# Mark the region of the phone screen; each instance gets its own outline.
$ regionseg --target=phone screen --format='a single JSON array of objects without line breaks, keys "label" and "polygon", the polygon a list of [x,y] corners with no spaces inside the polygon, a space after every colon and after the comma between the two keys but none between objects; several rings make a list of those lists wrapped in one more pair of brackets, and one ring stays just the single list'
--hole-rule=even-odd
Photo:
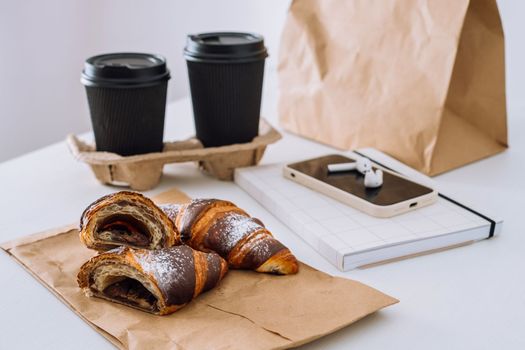
[{"label": "phone screen", "polygon": [[376,188],[365,188],[364,183],[364,176],[356,170],[344,172],[333,173],[329,173],[327,168],[328,164],[352,162],[356,160],[340,155],[329,155],[322,157],[308,160],[288,165],[289,168],[319,180],[346,192],[380,206],[386,206],[391,205],[427,194],[432,193],[432,189],[408,180],[385,171],[383,173],[383,186]]}]

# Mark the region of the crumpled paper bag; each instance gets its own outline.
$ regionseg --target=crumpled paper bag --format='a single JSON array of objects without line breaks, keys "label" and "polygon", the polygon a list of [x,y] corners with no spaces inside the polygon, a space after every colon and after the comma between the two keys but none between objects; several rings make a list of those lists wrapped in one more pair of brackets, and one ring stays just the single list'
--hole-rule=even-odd
[{"label": "crumpled paper bag", "polygon": [[496,0],[294,0],[291,5],[282,36],[279,58],[280,99],[279,104],[280,122],[285,129],[309,138],[344,149],[371,147],[378,149],[429,175],[435,175],[504,150],[507,146],[505,84],[504,36]]},{"label": "crumpled paper bag", "polygon": [[[64,227],[3,244],[2,248],[22,265],[29,272],[91,326],[116,346],[125,349],[202,349],[223,348],[234,349],[273,349],[294,347],[331,333],[356,321],[384,307],[394,304],[397,300],[359,282],[330,276],[301,263],[299,274],[290,276],[276,276],[246,271],[230,271],[218,287],[200,296],[180,310],[169,316],[157,316],[99,299],[86,297],[77,286],[76,275],[82,263],[95,254],[80,243],[76,226]],[[187,196],[175,189],[156,197],[157,202],[183,202],[188,200]]]}]

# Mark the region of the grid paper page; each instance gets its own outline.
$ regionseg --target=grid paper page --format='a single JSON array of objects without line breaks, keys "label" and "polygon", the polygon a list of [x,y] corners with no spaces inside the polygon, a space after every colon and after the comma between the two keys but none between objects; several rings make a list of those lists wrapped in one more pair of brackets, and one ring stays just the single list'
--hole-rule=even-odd
[{"label": "grid paper page", "polygon": [[488,221],[440,197],[436,203],[392,218],[378,218],[370,216],[338,201],[285,178],[282,174],[282,164],[236,169],[235,182],[296,233],[333,264],[338,266],[337,260],[346,255],[423,239],[487,225]]}]

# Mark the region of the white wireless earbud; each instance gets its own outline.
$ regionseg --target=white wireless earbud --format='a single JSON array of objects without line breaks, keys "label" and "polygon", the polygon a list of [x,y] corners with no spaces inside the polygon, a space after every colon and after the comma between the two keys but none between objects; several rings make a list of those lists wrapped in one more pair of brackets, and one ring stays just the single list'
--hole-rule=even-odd
[{"label": "white wireless earbud", "polygon": [[382,186],[383,182],[383,174],[382,170],[378,169],[375,172],[372,170],[367,171],[364,175],[364,186],[367,188],[376,188]]},{"label": "white wireless earbud", "polygon": [[372,165],[371,161],[367,158],[363,157],[359,157],[356,161],[356,168],[360,173],[364,174],[372,170]]},{"label": "white wireless earbud", "polygon": [[382,186],[383,182],[383,172],[379,169],[374,172],[372,169],[372,162],[368,158],[362,157],[358,157],[355,162],[344,163],[328,164],[327,166],[329,174],[330,173],[344,172],[349,171],[356,170],[364,175],[364,186],[367,188],[376,188]]},{"label": "white wireless earbud", "polygon": [[372,169],[371,161],[368,158],[360,157],[354,162],[344,163],[328,164],[327,168],[330,173],[341,172],[356,170],[363,174]]},{"label": "white wireless earbud", "polygon": [[333,173],[339,172],[343,172],[355,170],[357,166],[356,162],[351,162],[347,163],[343,163],[329,164],[327,165],[328,171],[328,172]]}]

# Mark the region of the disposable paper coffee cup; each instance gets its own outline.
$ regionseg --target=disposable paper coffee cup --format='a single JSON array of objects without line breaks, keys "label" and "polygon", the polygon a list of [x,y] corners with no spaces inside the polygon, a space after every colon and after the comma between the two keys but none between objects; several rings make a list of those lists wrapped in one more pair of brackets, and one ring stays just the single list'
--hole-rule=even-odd
[{"label": "disposable paper coffee cup", "polygon": [[165,60],[162,56],[140,53],[111,53],[92,57],[87,59],[82,73],[81,82],[85,85],[97,150],[116,153],[124,156],[162,151],[167,87],[167,83],[170,77]]},{"label": "disposable paper coffee cup", "polygon": [[255,34],[226,32],[228,33],[207,33],[188,36],[187,43],[184,53],[187,63],[196,132],[197,137],[205,147],[209,147],[251,142],[258,133],[265,58],[268,56],[262,36]]}]

